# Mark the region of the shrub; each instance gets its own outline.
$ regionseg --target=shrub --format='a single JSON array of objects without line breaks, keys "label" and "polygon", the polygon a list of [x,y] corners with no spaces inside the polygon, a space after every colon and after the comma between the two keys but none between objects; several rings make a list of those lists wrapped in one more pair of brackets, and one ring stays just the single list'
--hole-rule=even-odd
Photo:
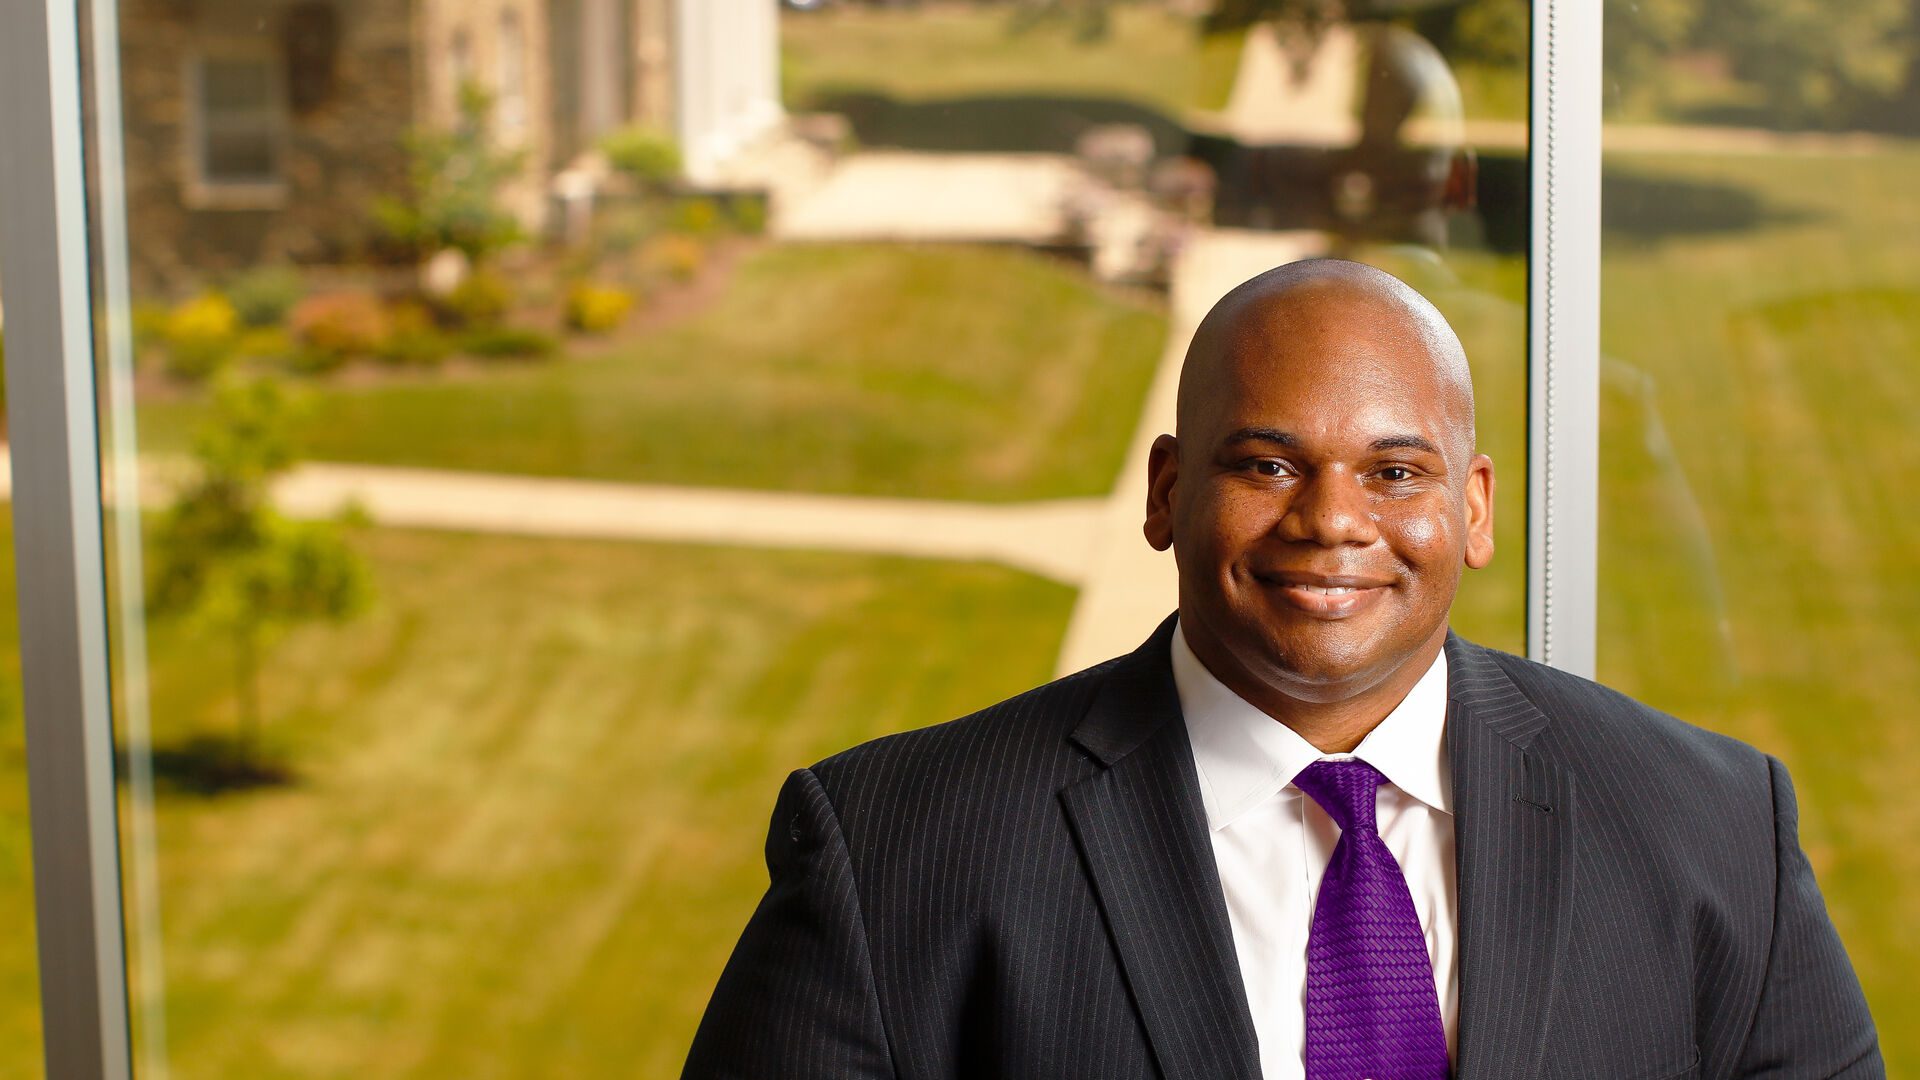
[{"label": "shrub", "polygon": [[652,232],[654,226],[647,209],[634,205],[615,205],[603,211],[595,223],[593,242],[597,249],[604,252],[625,253],[638,248]]},{"label": "shrub", "polygon": [[452,343],[439,329],[430,310],[418,301],[403,301],[392,306],[388,311],[389,332],[376,355],[384,362],[398,366],[436,366],[452,352]]},{"label": "shrub", "polygon": [[457,324],[466,327],[479,327],[497,325],[505,316],[514,299],[513,283],[503,275],[489,270],[476,270],[465,278],[441,301],[450,319]]},{"label": "shrub", "polygon": [[226,293],[242,323],[249,327],[265,327],[280,325],[305,293],[305,285],[299,272],[291,266],[277,265],[254,269],[238,275],[227,285]]},{"label": "shrub", "polygon": [[467,82],[460,87],[460,119],[448,130],[420,129],[408,138],[411,194],[407,199],[382,198],[373,205],[374,219],[391,243],[421,259],[442,248],[460,249],[475,265],[522,238],[519,222],[501,203],[500,189],[523,171],[527,156],[523,151],[502,151],[490,135],[491,98],[477,83]]},{"label": "shrub", "polygon": [[238,336],[234,349],[236,356],[242,360],[284,361],[294,353],[295,346],[291,337],[283,328],[276,326],[266,326],[243,330]]},{"label": "shrub", "polygon": [[552,335],[529,328],[501,326],[474,329],[463,335],[460,342],[462,350],[474,356],[492,359],[534,359],[548,357],[558,350],[559,342]]},{"label": "shrub", "polygon": [[381,347],[390,330],[386,312],[378,297],[367,291],[343,291],[310,296],[296,305],[288,320],[298,347],[293,360],[295,369],[309,373],[331,370],[352,357],[372,355]]},{"label": "shrub", "polygon": [[682,161],[677,145],[670,136],[644,127],[627,127],[611,133],[600,139],[599,147],[613,167],[630,176],[645,189],[659,188],[672,180],[680,173]]},{"label": "shrub", "polygon": [[679,201],[673,208],[670,225],[677,231],[698,236],[707,236],[717,231],[722,226],[722,214],[719,204],[713,199],[704,196]]},{"label": "shrub", "polygon": [[314,376],[327,374],[342,368],[349,358],[347,354],[308,345],[297,345],[281,358],[282,368],[293,374]]},{"label": "shrub", "polygon": [[154,348],[164,348],[167,343],[167,326],[171,311],[163,304],[150,299],[132,301],[130,312],[131,333],[135,352],[142,352]]},{"label": "shrub", "polygon": [[767,205],[765,197],[746,195],[736,195],[728,200],[728,215],[733,225],[741,232],[754,235],[762,234],[766,231],[767,217]]},{"label": "shrub", "polygon": [[705,246],[695,238],[680,234],[669,234],[657,238],[648,245],[644,255],[646,269],[650,272],[664,275],[676,281],[687,282],[697,276],[704,264],[706,255]]},{"label": "shrub", "polygon": [[239,323],[238,315],[231,303],[220,293],[209,291],[172,309],[166,316],[162,332],[167,348],[167,369],[174,375],[196,379],[206,377],[225,364],[232,354]]},{"label": "shrub", "polygon": [[588,333],[602,333],[615,329],[626,317],[635,303],[632,294],[621,288],[587,282],[577,282],[568,289],[565,308],[567,326]]}]

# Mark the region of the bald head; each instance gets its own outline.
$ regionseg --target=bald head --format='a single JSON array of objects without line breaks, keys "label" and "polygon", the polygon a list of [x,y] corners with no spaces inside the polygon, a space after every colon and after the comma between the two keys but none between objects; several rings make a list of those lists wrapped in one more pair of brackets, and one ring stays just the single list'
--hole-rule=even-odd
[{"label": "bald head", "polygon": [[1226,294],[1203,319],[1186,356],[1179,386],[1176,433],[1181,436],[1207,426],[1247,377],[1285,378],[1323,364],[1369,365],[1379,368],[1372,376],[1428,389],[1444,407],[1449,435],[1448,457],[1462,463],[1473,453],[1474,411],[1471,374],[1462,345],[1442,315],[1427,299],[1390,274],[1365,264],[1335,259],[1317,259],[1286,264],[1247,280]]},{"label": "bald head", "polygon": [[1173,549],[1180,582],[1179,628],[1196,657],[1234,691],[1324,750],[1351,750],[1431,666],[1447,635],[1447,616],[1464,570],[1486,566],[1493,554],[1493,462],[1473,449],[1473,401],[1468,367],[1458,339],[1430,303],[1389,274],[1360,264],[1328,260],[1291,264],[1258,276],[1230,292],[1204,319],[1188,355],[1180,384],[1178,435],[1160,435],[1149,452],[1145,539],[1157,550]]}]

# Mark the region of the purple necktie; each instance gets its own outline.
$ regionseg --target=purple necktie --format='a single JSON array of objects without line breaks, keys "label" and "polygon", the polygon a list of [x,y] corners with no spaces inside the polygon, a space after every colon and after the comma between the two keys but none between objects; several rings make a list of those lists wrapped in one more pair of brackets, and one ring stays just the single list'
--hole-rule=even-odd
[{"label": "purple necktie", "polygon": [[1444,1080],[1450,1075],[1448,1053],[1426,941],[1402,869],[1377,833],[1376,792],[1385,777],[1369,764],[1357,760],[1313,762],[1294,779],[1294,784],[1317,802],[1342,829],[1319,888],[1309,936],[1305,1010],[1306,1030],[1305,1075],[1308,1080]]}]

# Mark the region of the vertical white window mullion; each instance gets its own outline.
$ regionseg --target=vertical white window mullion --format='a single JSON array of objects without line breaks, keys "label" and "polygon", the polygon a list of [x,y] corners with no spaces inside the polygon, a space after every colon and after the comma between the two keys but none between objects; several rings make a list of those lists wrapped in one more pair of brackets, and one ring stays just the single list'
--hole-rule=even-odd
[{"label": "vertical white window mullion", "polygon": [[1530,134],[1531,204],[1529,296],[1529,369],[1527,641],[1529,657],[1589,678],[1594,675],[1597,636],[1598,454],[1602,0],[1535,0],[1533,11]]},{"label": "vertical white window mullion", "polygon": [[64,1080],[124,1080],[131,1074],[116,819],[86,207],[77,8],[70,0],[23,0],[8,7],[7,33],[0,36],[0,206],[0,276],[5,280],[7,396],[19,622],[46,1075]]}]

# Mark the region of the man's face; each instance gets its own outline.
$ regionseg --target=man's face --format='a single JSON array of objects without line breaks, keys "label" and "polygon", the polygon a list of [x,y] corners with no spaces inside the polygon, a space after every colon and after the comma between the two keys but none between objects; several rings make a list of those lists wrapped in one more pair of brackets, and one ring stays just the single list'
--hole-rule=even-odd
[{"label": "man's face", "polygon": [[1203,380],[1193,408],[1183,411],[1179,441],[1164,435],[1154,449],[1146,534],[1157,548],[1173,547],[1179,571],[1183,631],[1195,650],[1228,683],[1251,681],[1301,701],[1332,702],[1352,697],[1429,658],[1444,637],[1447,615],[1464,566],[1484,566],[1491,556],[1492,462],[1471,452],[1470,419],[1416,330],[1375,310],[1323,305],[1277,323],[1256,319],[1222,337],[1214,378]]}]

